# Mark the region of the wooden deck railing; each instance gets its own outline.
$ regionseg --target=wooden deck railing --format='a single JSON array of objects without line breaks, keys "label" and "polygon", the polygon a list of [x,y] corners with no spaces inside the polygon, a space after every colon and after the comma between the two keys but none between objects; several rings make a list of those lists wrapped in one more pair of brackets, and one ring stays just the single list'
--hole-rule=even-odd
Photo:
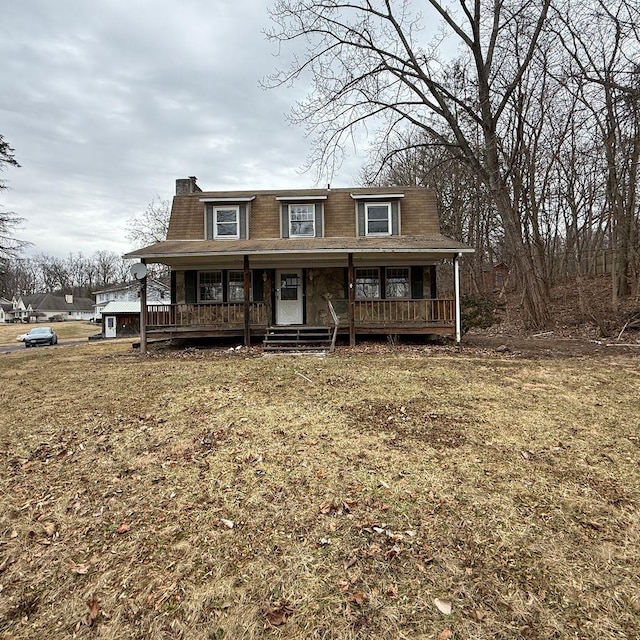
[{"label": "wooden deck railing", "polygon": [[[419,300],[355,300],[354,305],[354,320],[356,327],[401,327],[450,326],[455,325],[455,305],[453,299],[423,299]],[[148,306],[147,327],[151,329],[213,327],[223,329],[244,328],[244,302],[239,302],[226,303],[186,304],[161,304]],[[266,302],[250,302],[250,326],[255,327],[268,327],[271,321],[269,309]],[[348,300],[333,300],[329,312],[329,322],[335,325],[337,319],[341,327],[348,323]]]},{"label": "wooden deck railing", "polygon": [[[233,302],[231,303],[182,304],[148,305],[147,326],[151,328],[178,327],[203,327],[240,328],[244,327],[244,302]],[[250,302],[250,326],[268,326],[270,322],[265,302]]]},{"label": "wooden deck railing", "polygon": [[361,324],[399,325],[412,324],[453,324],[455,320],[455,307],[453,299],[424,299],[420,300],[355,300],[354,317],[356,325]]},{"label": "wooden deck railing", "polygon": [[330,298],[326,297],[327,305],[330,316],[334,326],[333,329],[332,339],[330,351],[333,352],[335,349],[336,340],[340,322]]}]

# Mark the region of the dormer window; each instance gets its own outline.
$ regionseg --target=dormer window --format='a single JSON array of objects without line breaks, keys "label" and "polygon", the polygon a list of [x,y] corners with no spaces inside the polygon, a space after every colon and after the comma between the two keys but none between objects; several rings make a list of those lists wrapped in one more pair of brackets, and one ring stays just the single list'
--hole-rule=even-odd
[{"label": "dormer window", "polygon": [[239,230],[239,207],[235,206],[226,206],[222,207],[213,207],[214,227],[214,239],[237,239],[240,237]]},{"label": "dormer window", "polygon": [[392,230],[391,207],[391,203],[365,203],[365,233],[367,236],[374,235],[391,235]]},{"label": "dormer window", "polygon": [[199,198],[205,204],[205,227],[204,232],[206,240],[227,240],[248,239],[249,207],[256,196],[244,196],[231,198]]},{"label": "dormer window", "polygon": [[351,193],[351,198],[356,201],[356,215],[357,235],[377,237],[401,235],[400,212],[400,201],[405,195],[401,193]]},{"label": "dormer window", "polygon": [[315,228],[315,204],[304,204],[302,205],[289,205],[289,237],[315,237],[316,233]]},{"label": "dormer window", "polygon": [[320,194],[316,195],[276,196],[276,200],[280,202],[281,218],[281,238],[313,238],[323,237],[323,230],[324,224],[323,217],[324,213],[323,202],[327,200],[327,195]]}]

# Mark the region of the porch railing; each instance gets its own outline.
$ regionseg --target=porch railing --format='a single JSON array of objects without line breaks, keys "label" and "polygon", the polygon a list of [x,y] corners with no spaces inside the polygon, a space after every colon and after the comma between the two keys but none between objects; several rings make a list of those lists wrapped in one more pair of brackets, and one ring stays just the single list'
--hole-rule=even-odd
[{"label": "porch railing", "polygon": [[354,317],[356,324],[380,324],[384,325],[405,324],[420,324],[425,323],[446,324],[455,322],[455,313],[454,300],[434,299],[424,299],[422,300],[356,300],[354,304]]},{"label": "porch railing", "polygon": [[340,322],[330,298],[327,298],[327,305],[330,316],[334,326],[333,329],[331,347],[330,351],[333,352],[335,348],[338,330]]},{"label": "porch railing", "polygon": [[[229,302],[227,303],[180,304],[148,305],[147,326],[151,328],[178,327],[203,327],[240,328],[244,327],[244,302]],[[250,302],[250,326],[268,326],[269,320],[267,307],[265,302]]]},{"label": "porch railing", "polygon": [[[433,325],[446,326],[455,324],[455,299],[420,299],[418,300],[354,300],[354,321],[356,326],[418,326]],[[341,325],[348,322],[348,300],[332,300],[338,313]]]},{"label": "porch railing", "polygon": [[[417,326],[421,327],[429,325],[446,326],[455,325],[455,305],[453,299],[423,299],[419,300],[355,300],[354,305],[354,322],[356,326],[387,327],[400,326]],[[174,327],[214,327],[222,329],[240,329],[244,327],[244,302],[230,302],[224,303],[190,304],[168,304],[148,305],[147,328],[158,329]],[[265,302],[250,302],[250,326],[255,327],[267,327],[270,323],[270,310]],[[340,326],[348,324],[348,300],[333,299],[329,308],[328,321],[335,326],[337,320]]]}]

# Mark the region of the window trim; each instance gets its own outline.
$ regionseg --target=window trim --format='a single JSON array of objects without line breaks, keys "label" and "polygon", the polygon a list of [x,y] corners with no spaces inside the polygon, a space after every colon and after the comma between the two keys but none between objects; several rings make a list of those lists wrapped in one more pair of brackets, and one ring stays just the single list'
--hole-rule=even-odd
[{"label": "window trim", "polygon": [[[298,203],[291,202],[287,204],[287,210],[288,230],[290,238],[312,238],[316,237],[317,230],[316,227],[316,207],[315,203],[302,202]],[[313,227],[313,232],[310,234],[294,234],[292,231],[292,223],[294,222],[291,217],[292,215],[292,207],[308,207],[311,211],[311,220]]]},{"label": "window trim", "polygon": [[[392,266],[390,267],[385,267],[385,273],[385,299],[390,300],[412,300],[412,292],[411,267],[407,266]],[[388,273],[391,269],[400,270],[406,270],[407,274],[408,296],[389,296],[387,288],[390,279]]]},{"label": "window trim", "polygon": [[[355,287],[354,296],[356,300],[382,300],[382,287],[381,276],[379,267],[356,267],[354,275],[354,283]],[[375,271],[377,274],[377,281],[378,295],[373,297],[361,296],[358,295],[358,271]]]},{"label": "window trim", "polygon": [[[364,219],[364,226],[365,236],[382,237],[391,236],[393,233],[392,206],[391,202],[365,202]],[[387,209],[387,232],[369,232],[369,207],[383,207],[384,205]]]},{"label": "window trim", "polygon": [[[220,303],[224,302],[224,279],[222,270],[205,270],[197,272],[197,304],[213,304]],[[202,288],[201,279],[203,274],[212,274],[215,273],[220,274],[220,283],[219,283],[221,294],[221,299],[202,299]]]},{"label": "window trim", "polygon": [[[226,296],[226,302],[233,303],[244,302],[244,274],[243,270],[237,269],[227,269]],[[232,300],[231,295],[231,282],[242,282],[242,298]],[[253,302],[253,272],[251,269],[250,272],[249,300]],[[231,275],[232,273],[241,275],[240,280],[232,280]]]},{"label": "window trim", "polygon": [[[213,232],[213,240],[238,240],[240,237],[240,205],[224,205],[216,206],[215,203],[212,207],[212,214],[213,218],[212,222]],[[229,211],[231,210],[235,211],[235,217],[236,233],[233,235],[224,235],[218,234],[218,224],[233,224],[231,223],[218,223],[217,217],[218,211]]]}]

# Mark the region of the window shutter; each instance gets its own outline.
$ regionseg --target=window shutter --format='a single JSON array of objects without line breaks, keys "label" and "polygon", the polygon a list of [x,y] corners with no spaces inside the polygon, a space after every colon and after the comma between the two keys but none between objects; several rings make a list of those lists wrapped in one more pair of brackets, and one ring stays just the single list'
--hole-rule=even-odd
[{"label": "window shutter", "polygon": [[392,235],[400,235],[399,212],[399,203],[396,201],[391,203],[391,209],[392,227],[391,231]]},{"label": "window shutter", "polygon": [[239,239],[247,239],[247,207],[244,203],[239,206]]},{"label": "window shutter", "polygon": [[361,201],[357,201],[357,236],[365,236],[366,234],[365,223],[366,225],[365,214],[365,204]]},{"label": "window shutter", "polygon": [[264,282],[262,276],[263,272],[258,270],[252,270],[253,301],[258,302],[264,301]]},{"label": "window shutter", "polygon": [[315,237],[323,237],[323,225],[322,227],[323,219],[323,205],[320,203],[315,203]]},{"label": "window shutter", "polygon": [[206,210],[206,239],[213,239],[214,235],[213,228],[213,208],[211,205],[207,205]]},{"label": "window shutter", "polygon": [[430,297],[433,299],[437,299],[437,270],[435,264],[428,267],[429,271],[430,287]]},{"label": "window shutter", "polygon": [[177,298],[176,291],[177,287],[176,276],[176,272],[172,269],[170,273],[170,295],[171,303],[174,304],[177,302]]},{"label": "window shutter", "polygon": [[197,271],[185,271],[184,275],[185,279],[185,303],[196,303],[197,299]]},{"label": "window shutter", "polygon": [[222,269],[221,273],[222,293],[222,302],[228,302],[228,271]]},{"label": "window shutter", "polygon": [[281,207],[281,230],[282,238],[289,238],[289,205],[283,204]]},{"label": "window shutter", "polygon": [[420,299],[424,298],[424,268],[421,266],[412,266],[411,269],[411,297],[414,299]]}]

